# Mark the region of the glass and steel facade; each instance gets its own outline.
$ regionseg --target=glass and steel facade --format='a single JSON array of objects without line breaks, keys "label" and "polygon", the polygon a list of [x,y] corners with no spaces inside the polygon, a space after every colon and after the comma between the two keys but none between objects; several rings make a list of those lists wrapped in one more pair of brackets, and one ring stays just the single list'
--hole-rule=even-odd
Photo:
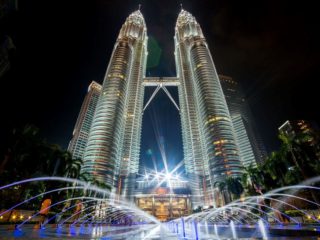
[{"label": "glass and steel facade", "polygon": [[226,98],[227,105],[228,105],[233,124],[236,137],[239,148],[240,157],[242,162],[245,167],[249,167],[250,165],[255,166],[258,164],[263,162],[267,156],[267,151],[266,153],[265,147],[258,131],[255,125],[254,119],[248,106],[240,87],[238,82],[228,76],[223,75],[219,75],[220,82]]},{"label": "glass and steel facade", "polygon": [[138,171],[141,128],[141,124],[143,101],[143,91],[142,80],[145,72],[147,49],[147,39],[145,21],[140,11],[135,11],[126,20],[121,29],[115,45],[113,51],[106,73],[103,83],[101,96],[98,102],[88,141],[84,158],[84,165],[81,171],[86,171],[97,180],[105,183],[117,190],[117,193],[130,196],[134,182],[135,175]]},{"label": "glass and steel facade", "polygon": [[185,10],[181,10],[177,20],[175,31],[175,53],[177,73],[181,83],[179,90],[179,97],[181,112],[182,131],[184,150],[184,158],[186,171],[192,183],[191,187],[194,205],[214,205],[213,189],[216,182],[223,181],[229,176],[240,176],[242,173],[242,168],[237,147],[231,119],[224,95],[219,80],[207,43],[200,27],[195,18]]},{"label": "glass and steel facade", "polygon": [[139,155],[143,109],[144,87],[171,84],[178,87],[179,103],[178,111],[180,111],[183,143],[184,159],[186,171],[192,193],[192,206],[214,205],[214,193],[215,183],[223,181],[229,176],[240,176],[242,172],[241,164],[228,108],[210,52],[200,26],[192,15],[183,9],[178,16],[175,31],[175,58],[178,77],[172,78],[172,83],[165,82],[170,78],[145,78],[147,51],[147,38],[145,22],[140,11],[136,11],[129,16],[122,27],[113,51],[106,73],[91,129],[84,157],[84,165],[82,170],[90,173],[92,177],[109,185],[118,193],[132,200],[135,192],[135,182],[139,167]]},{"label": "glass and steel facade", "polygon": [[83,157],[88,138],[96,107],[101,91],[102,86],[94,81],[92,81],[88,88],[88,91],[86,95],[84,100],[73,131],[73,135],[68,147],[68,151],[72,154],[73,158],[78,158],[83,159]]}]

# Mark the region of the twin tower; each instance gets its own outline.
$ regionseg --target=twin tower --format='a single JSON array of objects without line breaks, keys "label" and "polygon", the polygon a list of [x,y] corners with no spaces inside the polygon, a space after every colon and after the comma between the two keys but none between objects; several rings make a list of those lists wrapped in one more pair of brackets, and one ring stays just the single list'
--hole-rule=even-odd
[{"label": "twin tower", "polygon": [[[175,48],[175,57],[178,87],[185,167],[191,188],[193,205],[214,205],[214,189],[218,182],[229,176],[241,176],[242,168],[237,147],[230,115],[214,64],[214,63],[201,29],[195,18],[187,11],[181,10],[176,23],[174,40]],[[116,192],[128,198],[133,198],[136,178],[138,172],[145,82],[153,81],[145,79],[147,55],[148,55],[147,46],[148,39],[146,25],[142,14],[139,10],[132,13],[126,20],[121,29],[113,50],[103,83],[102,90],[95,112],[84,156],[84,165],[82,170],[87,172],[96,179],[114,187]],[[170,84],[161,82],[161,80],[155,80],[154,85]]]}]

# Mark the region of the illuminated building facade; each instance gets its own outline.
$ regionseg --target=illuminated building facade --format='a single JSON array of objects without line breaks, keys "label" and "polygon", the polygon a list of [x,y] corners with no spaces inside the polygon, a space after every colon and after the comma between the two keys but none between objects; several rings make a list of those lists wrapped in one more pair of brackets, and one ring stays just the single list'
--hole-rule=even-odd
[{"label": "illuminated building facade", "polygon": [[[284,134],[288,136],[289,138],[293,138],[300,135],[304,135],[305,134],[309,136],[309,137],[308,141],[310,146],[312,146],[317,145],[319,140],[317,136],[319,132],[320,131],[318,126],[315,122],[307,120],[287,120],[286,122],[279,127],[279,132]],[[319,159],[320,157],[320,152],[317,153],[318,157]]]},{"label": "illuminated building facade", "polygon": [[316,131],[317,133],[318,128],[315,123],[311,122],[313,121],[303,120],[287,120],[286,122],[279,127],[279,132],[280,132],[290,137],[291,138],[295,137],[296,135],[303,134],[308,134],[313,135]]},{"label": "illuminated building facade", "polygon": [[[89,172],[91,176],[113,187],[116,192],[132,200],[137,193],[135,184],[139,165],[140,139],[143,111],[148,105],[159,89],[163,89],[180,113],[181,118],[185,169],[190,183],[192,207],[207,205],[215,205],[214,200],[215,183],[222,181],[229,176],[241,176],[242,168],[233,131],[231,118],[211,55],[199,25],[193,16],[183,9],[179,14],[175,30],[175,56],[177,72],[177,77],[173,78],[145,77],[147,49],[147,38],[145,22],[139,9],[130,15],[122,27],[112,53],[103,84],[101,95],[98,102],[85,153],[83,171]],[[156,90],[145,107],[143,107],[144,87],[157,86]],[[175,103],[165,86],[178,86],[179,104]],[[140,199],[138,205],[144,201]],[[154,192],[148,194],[159,194]],[[187,200],[183,200],[188,205]]]},{"label": "illuminated building facade", "polygon": [[68,147],[68,151],[72,154],[73,158],[78,158],[83,159],[83,157],[88,138],[92,122],[96,107],[101,91],[102,86],[94,81],[92,81],[88,88],[88,91],[86,95],[84,100],[73,131],[73,135]]},{"label": "illuminated building facade", "polygon": [[175,54],[177,73],[181,84],[179,88],[179,98],[181,113],[182,132],[183,138],[185,168],[191,183],[191,187],[194,205],[214,205],[213,189],[216,182],[225,180],[226,176],[240,176],[242,173],[242,167],[234,134],[230,115],[214,64],[213,60],[204,36],[200,27],[195,18],[185,10],[181,10],[177,20],[175,31]]},{"label": "illuminated building facade", "polygon": [[126,20],[121,29],[114,47],[112,54],[103,83],[101,95],[98,102],[87,145],[84,157],[84,165],[81,171],[86,171],[97,180],[105,183],[117,189],[117,193],[131,197],[136,174],[138,171],[142,115],[143,99],[144,93],[142,83],[145,71],[147,51],[147,39],[145,21],[139,10],[131,14]]},{"label": "illuminated building facade", "polygon": [[181,217],[190,215],[192,212],[191,193],[189,187],[189,182],[180,177],[174,176],[170,176],[170,180],[166,175],[158,174],[157,177],[149,175],[144,176],[137,179],[136,183],[134,200],[137,206],[162,221],[165,221]]},{"label": "illuminated building facade", "polygon": [[267,155],[263,142],[257,130],[251,113],[244,98],[243,94],[237,81],[228,76],[223,75],[219,75],[220,82],[223,90],[230,113],[239,150],[240,158],[244,166],[244,167],[255,166],[260,163],[262,163],[266,159]]}]

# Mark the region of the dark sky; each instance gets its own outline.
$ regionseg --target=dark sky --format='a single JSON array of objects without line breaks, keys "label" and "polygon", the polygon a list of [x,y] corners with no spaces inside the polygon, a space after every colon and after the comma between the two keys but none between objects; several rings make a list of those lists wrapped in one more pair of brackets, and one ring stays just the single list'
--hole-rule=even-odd
[{"label": "dark sky", "polygon": [[[11,14],[2,25],[2,31],[11,36],[16,47],[12,69],[1,80],[1,102],[2,122],[0,131],[2,149],[5,144],[8,133],[13,127],[29,122],[37,125],[48,140],[66,147],[71,136],[74,124],[89,83],[93,80],[101,83],[118,33],[127,16],[141,3],[147,26],[151,46],[149,50],[151,60],[146,74],[156,76],[175,76],[175,70],[173,54],[173,39],[175,22],[180,8],[180,1],[166,0],[116,1],[98,0],[76,1],[29,0],[19,2],[19,11]],[[320,118],[318,107],[320,93],[317,87],[319,76],[319,42],[318,9],[313,3],[269,0],[255,1],[219,1],[200,0],[196,1],[183,1],[183,7],[196,17],[201,26],[211,51],[218,73],[228,75],[239,81],[243,88],[262,136],[269,150],[277,148],[277,129],[286,119],[313,119],[319,123]],[[159,159],[154,130],[156,128],[166,148],[168,156],[174,162],[179,162],[182,158],[180,123],[175,109],[162,92],[144,114],[144,123],[141,156],[144,162],[150,163],[151,156],[145,153],[150,148]],[[150,95],[151,90],[147,89],[146,96]],[[176,96],[175,89],[170,90]]]}]

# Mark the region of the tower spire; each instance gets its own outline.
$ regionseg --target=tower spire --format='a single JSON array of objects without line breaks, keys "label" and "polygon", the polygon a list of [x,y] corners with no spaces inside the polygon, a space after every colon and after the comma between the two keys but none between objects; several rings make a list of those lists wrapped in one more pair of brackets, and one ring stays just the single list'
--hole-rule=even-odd
[{"label": "tower spire", "polygon": [[180,8],[181,12],[183,9],[183,5],[184,4],[180,3],[180,6],[181,10]]},{"label": "tower spire", "polygon": [[140,12],[141,8],[141,4],[138,5],[138,9]]}]

